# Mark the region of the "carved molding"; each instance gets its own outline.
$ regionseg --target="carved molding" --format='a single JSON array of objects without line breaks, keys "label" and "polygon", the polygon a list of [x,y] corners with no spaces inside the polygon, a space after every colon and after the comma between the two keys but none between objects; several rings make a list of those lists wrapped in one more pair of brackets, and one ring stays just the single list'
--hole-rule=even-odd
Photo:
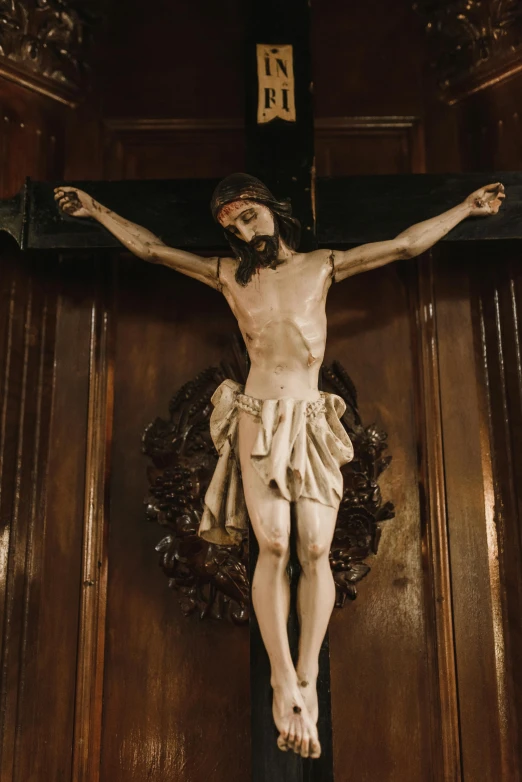
[{"label": "carved molding", "polygon": [[164,132],[195,131],[206,131],[210,132],[221,131],[233,131],[244,130],[244,121],[237,118],[224,119],[218,118],[144,118],[123,117],[125,118],[105,118],[103,122],[104,126],[108,131],[118,134],[132,134]]},{"label": "carved molding", "polygon": [[[209,418],[212,411],[211,395],[227,376],[244,383],[246,367],[237,349],[235,365],[207,369],[177,391],[169,403],[169,420],[158,418],[146,428],[143,438],[143,451],[154,463],[147,469],[151,493],[146,500],[146,519],[159,523],[167,533],[156,547],[161,556],[160,563],[169,580],[169,586],[178,591],[182,611],[187,615],[197,611],[201,617],[228,618],[239,624],[247,622],[249,615],[248,542],[246,537],[239,546],[219,546],[207,543],[197,536],[205,494],[218,458],[210,437]],[[323,390],[335,392],[345,400],[347,409],[342,421],[354,444],[355,459],[343,468],[344,491],[330,554],[330,560],[336,586],[336,605],[342,608],[347,598],[356,599],[357,583],[369,573],[371,567],[364,561],[378,550],[381,522],[394,517],[393,504],[382,502],[378,478],[391,462],[391,456],[385,456],[386,434],[374,425],[363,427],[357,407],[357,395],[351,379],[339,362],[322,369]]]},{"label": "carved molding", "polygon": [[522,4],[518,0],[422,0],[417,0],[413,6],[425,23],[426,30],[433,42],[432,65],[436,72],[442,97],[451,104],[490,85],[509,77],[522,70]]},{"label": "carved molding", "polygon": [[[202,176],[192,164],[190,175],[184,167],[186,160],[194,157],[197,149],[207,162],[203,166],[204,176],[223,176],[230,170],[227,166],[241,170],[243,166],[245,137],[243,120],[235,118],[228,119],[214,118],[127,118],[107,118],[103,119],[104,155],[103,169],[106,177],[123,179],[154,178],[161,169],[161,177],[177,178],[187,176]],[[151,167],[150,154],[151,150],[159,151],[160,164],[158,168]]]},{"label": "carved molding", "polygon": [[[340,174],[336,164],[337,150],[345,148],[358,149],[358,142],[362,140],[374,139],[376,143],[375,151],[382,148],[382,141],[397,139],[399,151],[388,162],[386,173],[425,173],[425,153],[423,127],[419,117],[406,115],[356,116],[317,118],[314,123],[316,147],[316,166],[320,176],[335,176]],[[380,170],[376,168],[365,173],[376,173]],[[355,150],[352,155],[358,155]]]},{"label": "carved molding", "polygon": [[108,258],[104,258],[98,268],[99,277],[92,302],[89,353],[89,385],[87,417],[84,508],[81,583],[74,725],[74,741],[72,749],[73,779],[77,782],[90,782],[95,779],[100,762],[104,659],[107,602],[109,497],[107,483],[110,470],[111,438],[113,413],[114,361],[112,338],[112,317],[110,296],[105,296],[101,289],[106,282]]},{"label": "carved molding", "polygon": [[[104,171],[106,176],[113,178],[151,178],[151,170],[145,151],[154,148],[165,149],[163,168],[170,165],[168,176],[178,177],[175,152],[187,143],[213,149],[213,156],[229,158],[231,148],[237,149],[238,161],[237,166],[241,169],[244,143],[244,121],[239,118],[152,118],[126,117],[103,119],[103,126],[105,153]],[[400,138],[408,172],[422,173],[425,169],[422,121],[416,116],[383,116],[324,117],[314,119],[317,164],[320,175],[335,174],[334,166],[330,164],[330,152],[332,147],[347,146],[353,147],[354,140],[372,138],[379,147],[381,138]],[[215,149],[224,151],[219,156]],[[222,175],[215,171],[215,177]]]},{"label": "carved molding", "polygon": [[[193,131],[211,131],[244,130],[244,121],[239,118],[170,118],[110,117],[103,120],[103,124],[108,131],[119,133],[135,133]],[[366,116],[355,116],[321,117],[314,119],[314,128],[316,132],[327,133],[333,131],[349,131],[369,129],[373,130],[407,129],[417,126],[420,121],[419,117],[407,115],[398,115]]]},{"label": "carved molding", "polygon": [[0,72],[4,77],[73,106],[78,93],[85,85],[89,70],[88,59],[93,29],[98,20],[92,3],[79,0],[0,0]]},{"label": "carved molding", "polygon": [[435,675],[431,684],[434,700],[440,704],[436,729],[442,737],[440,767],[434,771],[436,779],[451,780],[455,778],[455,769],[460,767],[460,747],[454,624],[451,567],[449,553],[447,498],[441,400],[441,368],[439,362],[440,339],[437,331],[434,264],[431,254],[427,257],[420,259],[415,271],[415,282],[412,286],[411,313],[415,325],[413,351],[416,378],[415,385],[419,451],[418,456],[422,527],[422,548],[426,553],[427,594],[435,596],[429,610],[432,617],[428,623],[429,646],[433,651],[433,667]]}]

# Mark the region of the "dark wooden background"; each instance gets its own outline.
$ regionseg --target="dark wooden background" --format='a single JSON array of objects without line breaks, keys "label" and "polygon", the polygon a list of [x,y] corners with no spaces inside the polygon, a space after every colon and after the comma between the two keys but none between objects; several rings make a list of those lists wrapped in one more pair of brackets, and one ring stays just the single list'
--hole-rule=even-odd
[{"label": "dark wooden background", "polygon": [[[2,235],[0,251],[0,604],[2,611],[0,702],[2,782],[242,782],[249,778],[248,630],[183,616],[153,552],[162,530],[144,521],[146,461],[139,451],[142,430],[157,415],[165,415],[171,392],[226,353],[235,322],[220,295],[189,279],[128,257],[66,261],[52,255],[21,256],[9,238]],[[402,262],[349,280],[330,293],[328,358],[342,361],[357,384],[364,419],[386,429],[394,462],[381,481],[384,497],[394,502],[398,516],[384,526],[380,550],[355,602],[335,614],[331,624],[332,690],[336,782],[520,781],[522,700],[521,647],[522,374],[520,339],[522,277],[519,247],[499,248],[445,249],[414,262]],[[243,96],[244,5],[236,0],[182,4],[128,1],[124,8],[113,2],[99,36],[91,88],[72,109],[5,66],[0,81],[0,197],[14,195],[27,175],[40,179],[216,177],[244,167]],[[516,72],[475,93],[462,87],[453,105],[439,98],[425,26],[406,0],[374,0],[357,4],[323,0],[312,7],[317,173],[325,175],[521,169],[521,78]]]}]

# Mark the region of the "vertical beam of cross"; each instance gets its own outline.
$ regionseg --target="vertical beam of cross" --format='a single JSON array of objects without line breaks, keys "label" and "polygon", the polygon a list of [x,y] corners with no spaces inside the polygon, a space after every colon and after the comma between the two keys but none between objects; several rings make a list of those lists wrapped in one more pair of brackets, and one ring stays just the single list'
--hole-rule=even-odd
[{"label": "vertical beam of cross", "polygon": [[[301,250],[310,251],[316,247],[314,208],[314,153],[309,0],[264,0],[263,4],[251,1],[250,7],[246,78],[246,113],[247,171],[263,180],[278,198],[289,197],[302,227]],[[333,782],[333,773],[329,649],[327,635],[321,651],[318,688],[320,712],[319,727],[322,755],[319,760],[304,760],[291,752],[283,753],[276,746],[277,733],[273,722],[269,662],[254,615],[250,628],[252,734],[252,782]],[[293,527],[290,564],[291,586],[291,608],[289,622],[289,635],[292,654],[296,657],[299,628],[296,607],[296,588],[300,570],[295,548],[295,521]],[[258,552],[257,544],[251,531],[250,540],[250,575],[252,579]]]},{"label": "vertical beam of cross", "polygon": [[289,197],[303,227],[301,249],[308,251],[315,248],[315,234],[313,199],[313,171],[314,151],[310,32],[310,0],[266,0],[262,3],[251,0],[247,52],[246,85],[246,116],[247,172],[258,176],[280,197]]}]

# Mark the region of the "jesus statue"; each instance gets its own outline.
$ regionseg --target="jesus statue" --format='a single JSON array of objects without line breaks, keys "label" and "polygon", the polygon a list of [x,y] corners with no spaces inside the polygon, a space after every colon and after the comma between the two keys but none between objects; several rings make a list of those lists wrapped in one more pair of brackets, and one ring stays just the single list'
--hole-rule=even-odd
[{"label": "jesus statue", "polygon": [[[232,174],[218,185],[211,199],[212,216],[223,229],[233,252],[231,256],[207,258],[169,247],[149,231],[122,218],[77,188],[61,186],[54,193],[61,210],[74,217],[95,218],[134,254],[149,262],[163,264],[222,292],[239,324],[250,358],[250,368],[245,387],[226,379],[214,393],[211,433],[220,458],[207,493],[199,534],[211,542],[230,545],[242,536],[250,520],[260,549],[252,587],[252,598],[263,641],[270,659],[274,717],[280,750],[291,750],[303,757],[319,758],[317,681],[319,652],[334,605],[335,589],[328,557],[343,489],[340,467],[354,458],[352,444],[340,420],[346,407],[340,397],[318,391],[318,379],[326,342],[325,302],[330,286],[356,274],[423,253],[469,216],[496,215],[504,197],[503,184],[495,183],[479,189],[449,211],[408,228],[394,239],[368,244],[345,251],[321,249],[306,253],[298,252],[300,228],[288,201],[278,201],[260,180],[245,174]],[[295,510],[297,551],[302,570],[298,588],[298,610],[300,629],[298,660],[294,668],[287,632],[290,597],[288,572],[291,505]]]}]

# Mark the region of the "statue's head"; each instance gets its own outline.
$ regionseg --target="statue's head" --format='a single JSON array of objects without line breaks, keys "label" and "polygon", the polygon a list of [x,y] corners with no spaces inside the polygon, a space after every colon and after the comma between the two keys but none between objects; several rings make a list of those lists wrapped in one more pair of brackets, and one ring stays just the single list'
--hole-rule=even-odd
[{"label": "statue's head", "polygon": [[249,281],[257,267],[270,265],[277,259],[281,240],[291,249],[297,249],[300,236],[300,222],[292,216],[291,203],[287,200],[277,201],[269,190],[258,178],[242,173],[236,173],[227,177],[218,184],[211,199],[211,208],[214,219],[224,228],[227,239],[234,253],[240,262],[236,271],[236,281],[245,286]]}]

